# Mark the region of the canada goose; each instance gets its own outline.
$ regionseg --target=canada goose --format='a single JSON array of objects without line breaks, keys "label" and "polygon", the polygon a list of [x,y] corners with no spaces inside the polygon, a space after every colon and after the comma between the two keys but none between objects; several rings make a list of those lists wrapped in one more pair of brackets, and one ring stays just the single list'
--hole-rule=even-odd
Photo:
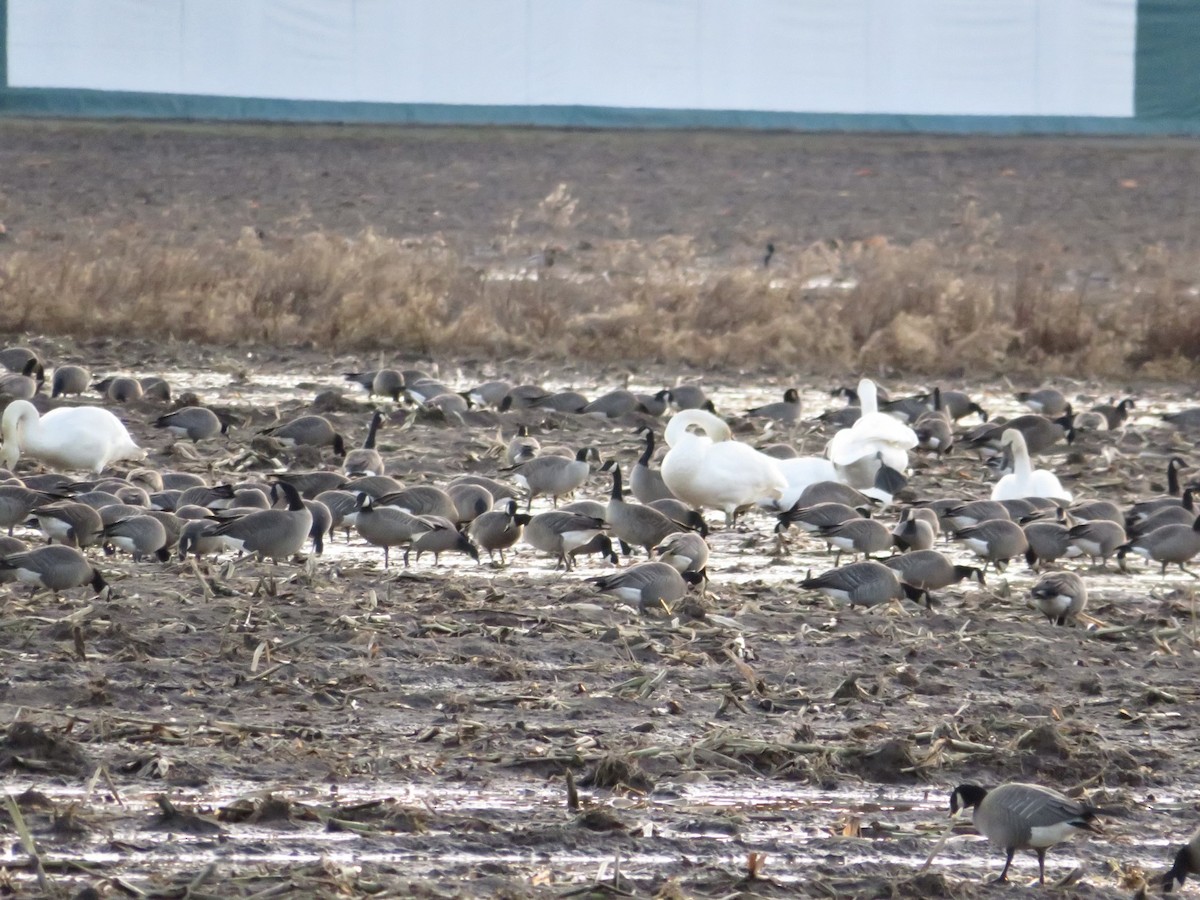
[{"label": "canada goose", "polygon": [[3,442],[0,460],[6,468],[13,468],[22,454],[38,459],[45,463],[67,469],[85,469],[97,474],[115,461],[145,458],[145,452],[133,442],[124,425],[110,411],[90,406],[57,408],[42,416],[29,401],[13,400],[4,411],[0,426]]},{"label": "canada goose", "polygon": [[481,384],[463,393],[475,405],[481,407],[491,407],[498,410],[507,394],[512,390],[512,386],[509,382],[500,380],[493,380]]},{"label": "canada goose", "polygon": [[427,412],[440,413],[444,419],[460,424],[464,424],[463,416],[470,407],[469,401],[459,394],[454,392],[445,392],[428,398],[420,404],[421,409]]},{"label": "canada goose", "polygon": [[423,518],[432,528],[417,536],[404,552],[404,562],[407,567],[410,550],[416,552],[415,561],[419,562],[422,552],[432,552],[434,556],[434,564],[438,566],[441,552],[463,552],[479,563],[479,551],[465,534],[457,530],[450,520],[436,516],[424,516]]},{"label": "canada goose", "polygon": [[225,547],[239,553],[255,553],[260,560],[267,556],[276,564],[282,559],[287,559],[298,553],[312,530],[313,517],[296,488],[283,480],[276,484],[287,499],[287,508],[256,511],[218,526],[213,533],[221,539]]},{"label": "canada goose", "polygon": [[323,491],[315,497],[313,501],[323,504],[330,513],[330,522],[326,532],[332,536],[337,528],[344,528],[349,538],[349,529],[354,526],[357,512],[357,494],[344,490]]},{"label": "canada goose", "polygon": [[893,570],[879,562],[867,560],[830,570],[816,577],[809,577],[800,582],[800,587],[821,592],[834,599],[854,605],[873,606],[895,599],[918,599],[925,594],[921,589],[902,583]]},{"label": "canada goose", "polygon": [[876,473],[884,465],[903,473],[908,467],[907,451],[917,446],[918,438],[913,430],[888,414],[879,412],[877,406],[877,389],[873,381],[864,378],[859,382],[858,393],[863,413],[852,426],[837,432],[829,442],[826,455],[837,467],[842,479],[854,487],[864,488],[874,486]]},{"label": "canada goose", "polygon": [[1169,564],[1176,563],[1182,571],[1196,578],[1200,576],[1186,568],[1185,564],[1200,553],[1200,515],[1191,525],[1179,524],[1165,525],[1139,537],[1121,546],[1117,551],[1120,568],[1126,570],[1124,560],[1129,552],[1161,564],[1161,575],[1165,576]]},{"label": "canada goose", "polygon": [[378,505],[368,494],[360,493],[357,497],[356,529],[366,542],[384,549],[385,570],[390,567],[389,549],[395,546],[408,546],[418,536],[433,529],[433,525],[422,516],[414,515],[397,507]]},{"label": "canada goose", "polygon": [[670,391],[666,388],[651,394],[636,394],[639,404],[639,411],[649,416],[659,417],[665,414],[670,407],[669,395]]},{"label": "canada goose", "polygon": [[468,535],[480,548],[487,551],[491,560],[495,554],[499,552],[501,565],[506,563],[504,551],[514,545],[522,536],[525,525],[530,521],[530,516],[517,513],[517,504],[515,500],[508,500],[503,510],[487,511],[473,520],[468,528]]},{"label": "canada goose", "polygon": [[142,399],[166,402],[171,402],[171,392],[170,385],[162,378],[158,376],[143,376],[137,379],[142,390]]},{"label": "canada goose", "polygon": [[474,484],[484,487],[493,497],[497,501],[518,498],[518,492],[510,485],[482,475],[468,473],[456,476],[450,481],[449,485],[462,484]]},{"label": "canada goose", "polygon": [[[434,516],[453,521],[458,512],[453,500],[445,490],[432,485],[416,485],[396,492],[383,495],[375,499],[375,505],[379,507],[394,507],[418,516]],[[355,489],[352,482],[350,488]]]},{"label": "canada goose", "polygon": [[369,396],[373,396],[373,382],[378,370],[372,370],[370,371],[348,372],[342,372],[345,381],[351,382],[359,385],[367,391]]},{"label": "canada goose", "polygon": [[377,431],[383,420],[383,414],[377,410],[372,414],[367,434],[361,447],[348,452],[343,461],[343,471],[345,475],[350,476],[369,475],[367,476],[383,475],[385,467],[382,457],[375,448]]},{"label": "canada goose", "polygon": [[942,518],[948,529],[952,533],[964,528],[970,527],[991,519],[1007,519],[1011,518],[1006,506],[997,500],[976,500],[951,506],[945,509]]},{"label": "canada goose", "polygon": [[187,488],[176,496],[174,502],[174,507],[193,505],[205,507],[211,509],[230,506],[235,492],[231,484],[220,484],[211,486],[202,486]]},{"label": "canada goose", "polygon": [[333,522],[333,513],[322,501],[306,499],[302,501],[310,514],[312,522],[308,535],[311,540],[313,553],[318,556],[323,555],[324,538],[327,533],[332,536]]},{"label": "canada goose", "polygon": [[550,393],[540,386],[529,384],[522,384],[511,388],[500,403],[500,411],[505,412],[511,410],[527,409],[537,405],[541,401],[550,396]]},{"label": "canada goose", "polygon": [[[665,439],[671,448],[664,458],[661,469],[664,482],[673,495],[694,507],[721,509],[725,514],[727,527],[732,526],[739,511],[765,498],[778,500],[788,485],[779,467],[779,462],[748,445],[734,440],[727,424],[713,414],[697,409],[689,409],[675,414],[666,426]],[[705,432],[704,436],[692,434],[690,427],[697,427]]]},{"label": "canada goose", "polygon": [[292,486],[306,499],[314,499],[318,494],[328,490],[335,490],[345,488],[353,484],[355,492],[363,492],[359,486],[363,479],[358,479],[353,482],[341,473],[323,470],[318,470],[309,472],[292,472],[278,473],[272,476],[275,481],[284,482]]},{"label": "canada goose", "polygon": [[1033,392],[1023,391],[1015,394],[1016,399],[1023,403],[1035,412],[1050,418],[1055,418],[1063,415],[1067,412],[1069,404],[1062,392],[1052,388],[1045,388]]},{"label": "canada goose", "polygon": [[927,592],[927,601],[929,592],[942,589],[965,579],[972,579],[981,584],[985,584],[985,574],[981,568],[954,564],[941,552],[933,550],[917,550],[911,552],[895,555],[883,561],[884,565],[896,572],[901,581]]},{"label": "canada goose", "polygon": [[673,499],[674,496],[666,486],[660,470],[651,469],[651,463],[655,448],[655,438],[653,429],[648,426],[638,430],[645,430],[645,446],[637,462],[632,468],[630,474],[630,490],[636,499],[647,504],[660,499]]},{"label": "canada goose", "polygon": [[505,458],[507,465],[514,466],[535,458],[540,448],[540,443],[537,438],[531,436],[527,425],[519,424],[516,434],[509,442],[505,451]]},{"label": "canada goose", "polygon": [[1180,505],[1181,490],[1179,471],[1189,467],[1185,460],[1175,455],[1168,461],[1167,470],[1167,495],[1144,499],[1136,502],[1131,506],[1126,515],[1126,527],[1129,528],[1147,515],[1159,509]]},{"label": "canada goose", "polygon": [[75,502],[87,505],[98,511],[108,506],[115,505],[125,505],[116,495],[108,491],[100,490],[82,491],[72,495],[71,499]]},{"label": "canada goose", "polygon": [[664,498],[650,502],[647,506],[661,513],[671,520],[707,538],[709,534],[709,528],[706,521],[701,513],[676,498]]},{"label": "canada goose", "polygon": [[595,518],[603,519],[606,511],[606,503],[590,499],[575,500],[558,508],[562,511],[581,514],[587,516]]},{"label": "canada goose", "polygon": [[1179,505],[1160,508],[1137,520],[1129,531],[1130,535],[1135,538],[1147,534],[1165,525],[1180,524],[1188,525],[1195,519],[1197,512],[1194,499],[1195,491],[1190,488],[1184,491],[1183,496]]},{"label": "canada goose", "polygon": [[534,404],[536,408],[549,410],[560,413],[580,414],[590,402],[582,393],[572,390],[549,393]]},{"label": "canada goose", "polygon": [[51,542],[82,548],[96,544],[103,529],[103,523],[97,510],[85,504],[71,501],[61,501],[33,508],[32,514],[37,520],[38,526]]},{"label": "canada goose", "polygon": [[1162,885],[1164,894],[1172,892],[1176,880],[1181,888],[1189,874],[1200,874],[1200,831],[1196,831],[1189,839],[1177,852],[1174,858],[1172,868],[1163,876]]},{"label": "canada goose", "polygon": [[83,554],[74,548],[58,545],[52,545],[0,557],[0,572],[8,572],[16,582],[57,592],[88,584],[99,594],[108,586],[99,571],[94,568]]},{"label": "canada goose", "polygon": [[1187,429],[1200,428],[1200,407],[1187,409],[1173,413],[1164,414],[1160,417],[1165,421],[1179,428]]},{"label": "canada goose", "polygon": [[111,402],[124,404],[142,399],[144,394],[143,386],[137,379],[126,376],[110,376],[92,385],[92,389],[98,391]]},{"label": "canada goose", "polygon": [[165,515],[174,516],[174,513],[158,510],[153,511],[121,503],[102,507],[97,509],[101,519],[102,529],[107,529],[116,522],[133,517],[154,512],[158,515]]},{"label": "canada goose", "polygon": [[1135,401],[1131,398],[1125,398],[1118,403],[1112,398],[1108,404],[1097,405],[1090,410],[1091,414],[1101,416],[1103,423],[1102,427],[1092,427],[1092,430],[1103,430],[1114,431],[1121,427],[1128,418],[1129,410],[1135,408]]},{"label": "canada goose", "polygon": [[672,566],[682,573],[687,572],[705,572],[709,557],[709,546],[704,538],[696,532],[686,531],[671,534],[658,546],[652,549],[659,561]]},{"label": "canada goose", "polygon": [[215,412],[208,408],[200,406],[182,408],[158,417],[153,426],[166,430],[177,437],[185,437],[195,442],[215,437],[227,433],[228,423],[223,421]]},{"label": "canada goose", "polygon": [[1042,518],[1048,515],[1057,516],[1062,508],[1061,503],[1050,498],[1039,497],[1008,498],[997,502],[1007,511],[1008,517],[1020,524]]},{"label": "canada goose", "polygon": [[693,384],[679,384],[669,390],[668,395],[671,406],[678,411],[691,410],[701,410],[712,412],[710,400],[701,386]]},{"label": "canada goose", "polygon": [[157,490],[167,490],[172,489],[181,491],[194,486],[203,486],[207,484],[203,477],[195,473],[174,471],[160,473],[161,485]]},{"label": "canada goose", "polygon": [[823,528],[834,526],[850,520],[863,518],[862,508],[855,508],[839,502],[824,502],[805,507],[796,506],[777,515],[776,533],[782,533],[794,524],[810,534],[820,533]]},{"label": "canada goose", "polygon": [[636,606],[643,613],[653,609],[670,610],[670,604],[686,595],[691,585],[701,582],[702,576],[695,572],[680,573],[675,567],[664,562],[652,561],[637,564],[614,574],[589,579],[600,591],[613,594],[626,603]]},{"label": "canada goose", "polygon": [[224,541],[213,533],[222,524],[213,518],[187,520],[180,532],[177,544],[179,560],[184,560],[190,552],[198,561],[202,556],[217,555],[224,547]]},{"label": "canada goose", "polygon": [[797,499],[795,505],[799,508],[803,508],[826,502],[834,502],[841,503],[856,509],[872,508],[874,504],[872,498],[856,489],[837,481],[827,481],[817,482],[805,488]]},{"label": "canada goose", "polygon": [[967,545],[976,555],[985,560],[985,571],[988,563],[994,565],[998,572],[1003,570],[1011,558],[1025,555],[1029,546],[1025,533],[1019,525],[1007,519],[990,519],[975,525],[960,529],[954,537]]},{"label": "canada goose", "polygon": [[[184,519],[171,512],[142,509],[139,514],[149,516],[157,520],[163,527],[166,534],[166,545],[169,549],[177,543],[182,529],[186,523]],[[106,528],[111,522],[105,521]]]},{"label": "canada goose", "polygon": [[[0,557],[9,556],[19,553],[23,553],[29,549],[27,544],[23,541],[15,537],[4,535],[0,535]],[[5,581],[5,573],[0,570],[0,582]],[[16,580],[14,576],[9,580]],[[12,575],[11,571],[6,574]]]},{"label": "canada goose", "polygon": [[879,409],[907,424],[913,424],[921,417],[934,409],[930,393],[924,392],[916,395],[877,403]]},{"label": "canada goose", "polygon": [[628,503],[623,495],[620,466],[613,464],[612,469],[613,484],[604,517],[611,535],[619,539],[623,545],[641,546],[645,549],[648,557],[652,555],[652,548],[663,541],[668,535],[684,530],[682,526],[657,510],[649,506]]},{"label": "canada goose", "polygon": [[1117,504],[1107,500],[1092,500],[1075,503],[1069,508],[1068,513],[1073,520],[1079,522],[1105,520],[1125,524],[1125,516]]},{"label": "canada goose", "polygon": [[335,454],[340,457],[345,456],[346,450],[344,438],[325,417],[317,415],[304,415],[281,425],[261,430],[259,433],[269,435],[288,447],[302,445],[319,447],[332,446]]},{"label": "canada goose", "polygon": [[1074,439],[1073,414],[1068,413],[1056,419],[1051,419],[1041,415],[1027,414],[1005,421],[997,419],[985,426],[975,429],[962,439],[962,444],[990,452],[1000,450],[1003,434],[1010,429],[1019,431],[1024,438],[1028,452],[1035,455],[1043,453],[1065,439],[1069,445]]},{"label": "canada goose", "polygon": [[340,488],[329,488],[335,490],[340,489],[351,490],[355,493],[366,493],[376,499],[391,493],[399,492],[405,489],[405,484],[397,479],[387,475],[376,475],[372,476],[360,476],[344,482]]},{"label": "canada goose", "polygon": [[1070,503],[1073,498],[1071,493],[1063,488],[1057,477],[1047,469],[1033,470],[1024,435],[1016,429],[1005,429],[1001,439],[1001,448],[1008,448],[1012,455],[1014,472],[1004,476],[993,486],[990,499],[998,501],[1017,498],[1034,497],[1046,497]]},{"label": "canada goose", "polygon": [[[849,406],[859,406],[861,399],[859,390],[855,388],[847,386],[840,386],[833,389],[829,392],[831,398],[838,399],[844,399]],[[886,403],[892,401],[889,392],[883,387],[877,384],[875,387],[877,402]]]},{"label": "canada goose", "polygon": [[1063,627],[1069,620],[1075,620],[1085,607],[1087,602],[1087,591],[1084,582],[1077,574],[1070,572],[1045,573],[1031,589],[1031,595],[1037,608],[1053,623]]},{"label": "canada goose", "polygon": [[602,534],[606,526],[602,519],[569,512],[551,511],[535,515],[525,525],[523,537],[524,541],[540,551],[553,555],[557,560],[555,568],[561,565],[569,572],[574,566],[571,554],[581,549],[596,537]]},{"label": "canada goose", "polygon": [[42,362],[38,354],[31,348],[17,346],[0,349],[0,365],[12,372],[22,372],[30,361]]},{"label": "canada goose", "polygon": [[952,420],[956,421],[972,414],[977,414],[982,422],[988,422],[988,413],[983,409],[964,392],[955,390],[941,391],[942,405],[948,413]]},{"label": "canada goose", "polygon": [[801,403],[799,392],[794,388],[788,388],[784,393],[782,401],[771,403],[748,410],[746,416],[753,418],[764,418],[789,427],[794,426],[801,416]]},{"label": "canada goose", "polygon": [[413,380],[405,380],[405,396],[412,402],[418,405],[425,405],[440,395],[452,394],[465,404],[465,399],[453,392],[448,386],[439,380],[429,377]]},{"label": "canada goose", "polygon": [[382,369],[374,372],[368,392],[368,396],[378,395],[390,397],[395,404],[399,402],[401,393],[405,391],[405,382],[402,374],[394,369]]},{"label": "canada goose", "polygon": [[1040,564],[1049,563],[1067,555],[1070,548],[1070,528],[1060,521],[1033,521],[1022,526],[1028,546],[1025,552],[1025,557],[1030,568],[1037,569]]},{"label": "canada goose", "polygon": [[1109,557],[1128,540],[1125,530],[1121,524],[1105,519],[1077,523],[1069,529],[1068,543],[1094,562],[1099,558],[1106,569]]},{"label": "canada goose", "polygon": [[131,553],[136,564],[146,555],[156,555],[160,561],[168,561],[170,553],[167,548],[168,538],[166,530],[160,521],[148,515],[135,515],[112,523],[103,529],[103,536],[108,544],[115,548]]},{"label": "canada goose", "polygon": [[891,534],[886,526],[876,520],[858,517],[837,524],[822,527],[819,531],[820,537],[833,547],[835,553],[834,566],[839,565],[843,553],[860,554],[867,560],[871,559],[871,553],[881,553],[891,548],[892,544]]},{"label": "canada goose", "polygon": [[939,459],[950,451],[953,447],[955,438],[949,418],[942,415],[933,414],[924,416],[915,423],[914,430],[917,436],[918,442],[917,446],[925,450],[935,452]]},{"label": "canada goose", "polygon": [[528,512],[534,498],[544,495],[550,495],[555,507],[560,496],[571,492],[583,485],[592,471],[589,460],[599,456],[593,448],[580,448],[572,459],[555,456],[540,456],[511,468],[512,475],[528,491],[526,508]]},{"label": "canada goose", "polygon": [[1012,782],[991,790],[972,784],[961,784],[952,791],[950,806],[952,816],[961,809],[974,808],[973,822],[978,831],[993,845],[1006,851],[1006,863],[997,881],[1004,883],[1016,849],[1033,849],[1037,854],[1039,865],[1039,883],[1045,884],[1044,867],[1046,850],[1081,831],[1099,832],[1092,822],[1103,811],[1087,803],[1074,800],[1055,790],[1031,784]]},{"label": "canada goose", "polygon": [[11,536],[14,527],[26,521],[34,508],[47,502],[48,498],[46,494],[27,488],[19,484],[0,485],[0,528],[5,528]]},{"label": "canada goose", "polygon": [[481,515],[492,510],[495,504],[495,500],[489,491],[480,485],[464,483],[448,485],[444,490],[455,506],[456,514],[452,520],[458,525],[468,524]]},{"label": "canada goose", "polygon": [[624,389],[618,389],[605,394],[586,404],[582,410],[583,414],[602,416],[609,418],[619,418],[636,412],[639,405],[639,400],[631,391]]},{"label": "canada goose", "polygon": [[[891,535],[893,545],[902,552],[909,552],[929,550],[933,547],[937,536],[937,532],[933,524],[923,517],[912,515],[910,510],[905,510],[897,524],[892,530]],[[930,512],[925,509],[918,512]]]},{"label": "canada goose", "polygon": [[6,397],[14,399],[31,400],[39,391],[44,383],[44,373],[39,362],[31,360],[19,374],[8,374],[0,375],[0,397]]}]

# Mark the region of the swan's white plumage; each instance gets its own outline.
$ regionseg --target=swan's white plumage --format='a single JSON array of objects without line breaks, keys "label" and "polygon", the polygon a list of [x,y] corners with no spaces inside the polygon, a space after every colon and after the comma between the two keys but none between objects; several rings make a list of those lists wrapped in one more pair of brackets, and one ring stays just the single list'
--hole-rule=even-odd
[{"label": "swan's white plumage", "polygon": [[759,505],[769,510],[780,511],[792,508],[799,499],[804,490],[813,484],[830,481],[843,481],[835,466],[830,460],[820,457],[798,457],[777,461],[777,466],[788,484],[779,499],[760,498]]},{"label": "swan's white plumage", "polygon": [[836,433],[828,445],[827,455],[837,468],[841,480],[857,488],[872,487],[881,463],[904,473],[908,467],[908,450],[918,446],[917,433],[894,417],[878,411],[876,387],[870,379],[861,379],[858,391],[862,414],[852,426]]},{"label": "swan's white plumage", "polygon": [[993,487],[990,499],[999,501],[1032,497],[1041,497],[1060,500],[1069,503],[1073,498],[1071,493],[1064,488],[1053,473],[1044,469],[1033,470],[1024,436],[1017,429],[1007,429],[1002,434],[1000,447],[1009,447],[1012,455],[1014,471],[1000,479]]},{"label": "swan's white plumage", "polygon": [[70,470],[86,470],[99,474],[107,465],[120,460],[143,459],[146,453],[134,443],[125,427],[115,415],[99,407],[66,407],[55,409],[41,416],[33,405],[26,401],[14,401],[5,409],[0,428],[3,444],[0,458],[6,467],[13,468],[24,453],[54,467]]},{"label": "swan's white plumage", "polygon": [[[789,484],[778,466],[779,461],[743,443],[734,440],[727,424],[716,416],[703,410],[688,409],[674,415],[665,429],[665,439],[670,448],[660,465],[664,483],[676,497],[694,506],[719,509],[725,512],[728,525],[737,510],[761,500],[779,500]],[[690,428],[699,428],[704,434],[693,433]]]}]

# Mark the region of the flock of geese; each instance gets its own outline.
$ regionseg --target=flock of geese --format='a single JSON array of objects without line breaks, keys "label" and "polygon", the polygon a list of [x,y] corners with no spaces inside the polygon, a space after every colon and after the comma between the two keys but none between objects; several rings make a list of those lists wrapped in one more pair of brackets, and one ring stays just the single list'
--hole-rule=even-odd
[{"label": "flock of geese", "polygon": [[[599,555],[610,570],[589,579],[596,587],[647,614],[664,615],[711,575],[708,511],[720,512],[725,530],[747,528],[742,516],[773,517],[776,550],[784,553],[795,528],[833,553],[833,566],[798,585],[847,604],[868,607],[907,599],[932,604],[935,592],[1022,560],[1038,573],[1029,603],[1057,626],[1086,621],[1086,578],[1056,563],[1079,558],[1124,569],[1131,554],[1194,575],[1186,565],[1200,553],[1200,521],[1195,508],[1196,486],[1182,483],[1183,457],[1166,460],[1167,493],[1123,508],[1108,500],[1076,500],[1051,469],[1035,467],[1034,458],[1071,441],[1078,432],[1123,430],[1135,401],[1111,402],[1077,414],[1061,391],[1049,388],[1016,396],[1031,412],[1008,419],[992,418],[964,392],[938,390],[893,400],[868,378],[833,393],[847,400],[814,420],[832,433],[822,454],[802,456],[786,441],[756,445],[740,440],[699,385],[684,384],[645,395],[621,389],[590,400],[581,393],[496,381],[456,390],[422,371],[386,369],[345,374],[375,396],[459,420],[473,407],[538,415],[579,415],[638,429],[639,453],[627,471],[591,447],[546,447],[525,423],[497,444],[494,471],[457,474],[442,484],[406,484],[389,475],[376,441],[386,416],[374,410],[361,446],[353,447],[325,416],[309,414],[260,430],[255,439],[332,454],[332,464],[235,483],[210,484],[198,474],[153,468],[112,407],[147,398],[170,401],[170,387],[160,379],[94,378],[80,365],[57,366],[46,389],[46,363],[28,347],[0,350],[0,405],[0,581],[56,592],[82,587],[108,591],[96,551],[129,553],[137,563],[234,553],[287,564],[310,544],[315,555],[341,530],[381,550],[385,570],[398,550],[404,562],[454,553],[505,564],[505,553],[522,544],[551,557],[556,567],[571,572],[585,555]],[[1046,848],[1093,827],[1100,810],[1046,787],[1012,782],[991,790],[964,783],[952,792],[950,810],[971,809],[976,828],[1007,855],[1002,881],[1018,849],[1035,850],[1042,881]],[[941,457],[964,449],[997,477],[987,498],[920,497],[908,482],[912,453]],[[234,414],[194,403],[162,411],[149,423],[181,441],[220,441],[239,420]],[[779,401],[745,411],[734,420],[739,433],[789,436],[804,423],[799,392],[789,388]],[[1162,882],[1165,891],[1200,869],[1200,831],[1180,850]],[[568,499],[595,476],[605,477],[608,499]],[[1162,417],[1178,427],[1200,426],[1200,408]],[[973,559],[967,563],[946,552],[945,540],[957,541]],[[40,531],[38,546],[14,535],[17,527]],[[76,399],[97,390],[104,406]],[[660,461],[657,424],[665,418]]]}]

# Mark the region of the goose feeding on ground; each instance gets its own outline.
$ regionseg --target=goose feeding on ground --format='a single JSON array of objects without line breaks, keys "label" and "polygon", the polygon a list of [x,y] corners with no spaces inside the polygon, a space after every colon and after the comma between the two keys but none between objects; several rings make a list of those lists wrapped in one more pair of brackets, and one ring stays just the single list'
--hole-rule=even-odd
[{"label": "goose feeding on ground", "polygon": [[[787,480],[779,469],[778,461],[743,443],[733,440],[731,430],[723,420],[705,410],[689,409],[675,414],[666,426],[665,439],[671,449],[663,459],[661,469],[664,483],[676,497],[693,506],[721,509],[725,514],[727,526],[732,525],[739,510],[763,499],[780,499],[787,487]],[[699,428],[704,434],[693,433],[690,428]]]},{"label": "goose feeding on ground", "polygon": [[141,460],[146,452],[136,445],[119,419],[107,410],[90,406],[54,409],[41,417],[33,404],[23,400],[15,400],[5,409],[0,427],[3,443],[0,460],[6,468],[14,468],[22,454],[59,468],[90,471],[98,474],[111,463],[121,460]]},{"label": "goose feeding on ground", "polygon": [[900,472],[906,471],[908,466],[907,451],[917,446],[918,438],[914,431],[890,415],[878,411],[876,385],[869,379],[861,379],[858,390],[862,413],[853,425],[836,433],[828,445],[827,456],[837,467],[843,481],[860,488],[874,486],[876,473],[883,464]]},{"label": "goose feeding on ground", "polygon": [[991,491],[991,499],[999,501],[1029,497],[1042,497],[1071,502],[1072,494],[1063,488],[1058,479],[1051,471],[1043,469],[1033,470],[1023,433],[1015,429],[1007,429],[1002,435],[1001,446],[1008,449],[1012,456],[1013,472],[1001,478]]}]

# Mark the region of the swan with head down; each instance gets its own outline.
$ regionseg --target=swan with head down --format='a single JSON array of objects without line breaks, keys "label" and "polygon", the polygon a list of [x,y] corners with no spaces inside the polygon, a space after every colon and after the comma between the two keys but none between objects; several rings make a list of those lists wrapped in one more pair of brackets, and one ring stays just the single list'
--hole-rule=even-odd
[{"label": "swan with head down", "polygon": [[1070,503],[1073,498],[1071,493],[1064,488],[1053,473],[1045,469],[1033,470],[1024,435],[1018,429],[1006,429],[1001,436],[1001,446],[1011,454],[1014,471],[1004,476],[995,484],[991,493],[991,500],[1001,501],[1032,497],[1043,497]]},{"label": "swan with head down", "polygon": [[33,457],[53,467],[69,470],[86,470],[98,474],[111,463],[121,460],[141,460],[146,452],[135,444],[121,421],[109,411],[98,407],[66,407],[55,409],[41,416],[31,403],[19,399],[9,404],[0,421],[0,435],[2,442],[0,460],[6,468],[13,469],[22,455]]},{"label": "swan with head down", "polygon": [[864,378],[859,382],[858,391],[862,413],[859,419],[851,426],[836,433],[828,445],[827,456],[837,468],[843,481],[859,489],[872,487],[882,464],[902,473],[908,469],[907,451],[917,446],[918,438],[914,431],[890,415],[878,412],[877,389],[873,381]]},{"label": "swan with head down", "polygon": [[[725,514],[727,526],[732,524],[738,511],[763,499],[780,499],[788,484],[775,459],[744,443],[733,440],[731,431],[724,421],[706,410],[690,409],[675,414],[666,427],[665,438],[671,449],[661,463],[662,477],[668,489],[681,500],[696,507],[721,509]],[[692,432],[697,428],[702,434]]]}]

